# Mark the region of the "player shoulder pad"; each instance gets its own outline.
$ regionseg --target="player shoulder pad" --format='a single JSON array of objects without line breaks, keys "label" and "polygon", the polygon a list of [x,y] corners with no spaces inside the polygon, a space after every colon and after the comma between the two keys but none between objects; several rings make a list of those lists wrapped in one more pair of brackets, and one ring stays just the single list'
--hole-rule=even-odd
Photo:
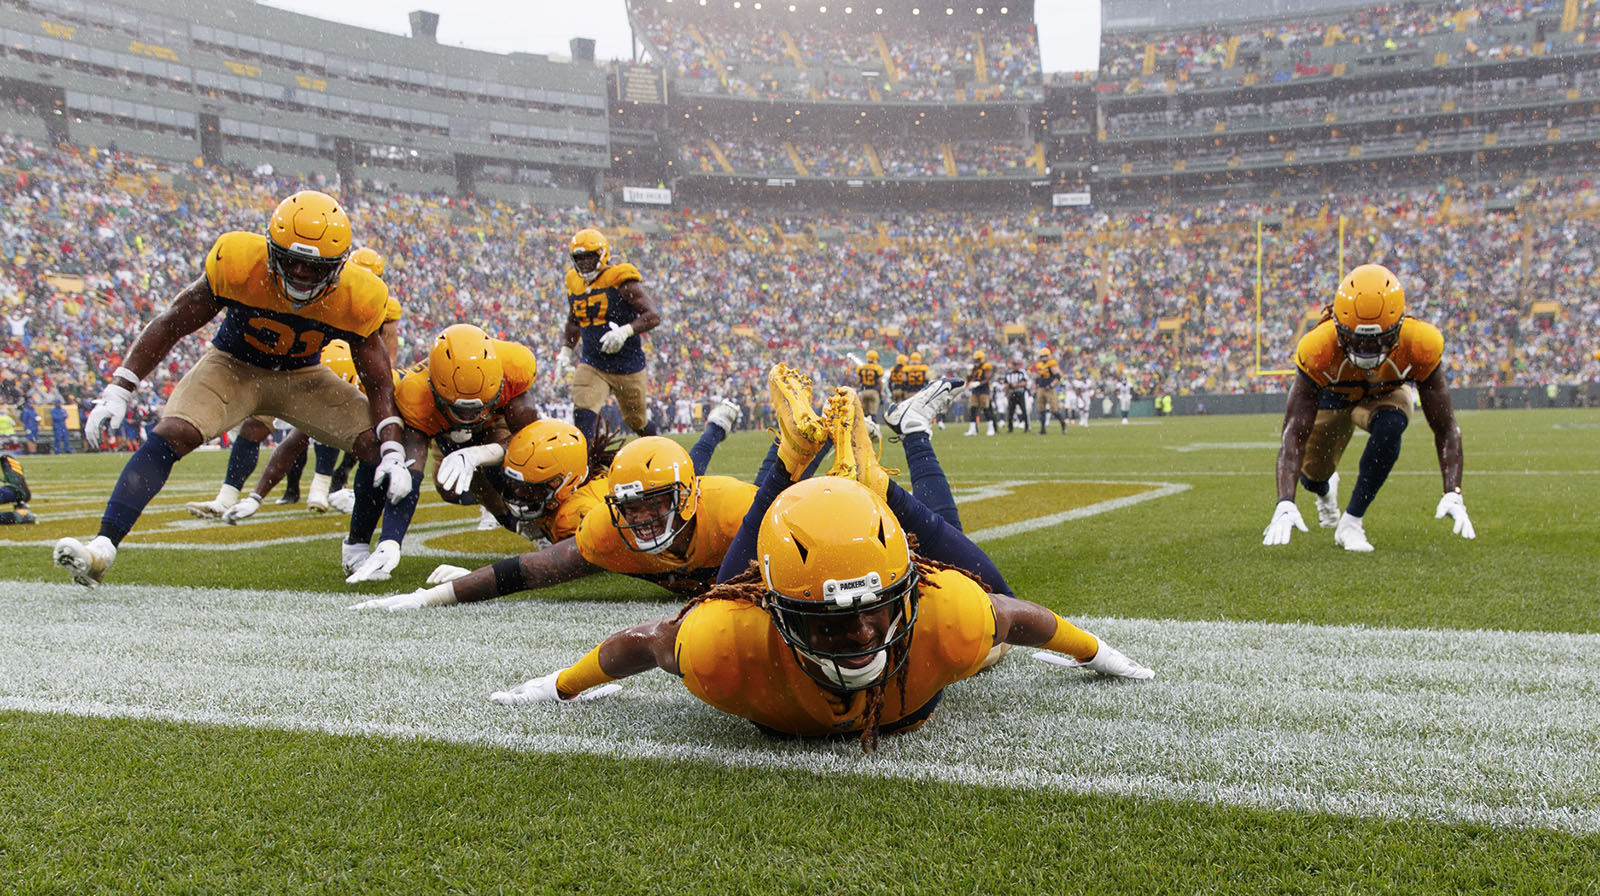
[{"label": "player shoulder pad", "polygon": [[1443,345],[1443,334],[1437,327],[1415,318],[1407,317],[1403,319],[1397,347],[1397,353],[1403,352],[1411,368],[1409,378],[1419,381],[1425,379],[1433,373],[1442,359]]},{"label": "player shoulder pad", "polygon": [[1302,371],[1311,376],[1321,385],[1326,385],[1329,375],[1325,372],[1334,365],[1341,352],[1339,347],[1335,323],[1330,320],[1320,324],[1302,337],[1296,348],[1296,366]]},{"label": "player shoulder pad", "polygon": [[406,425],[424,432],[428,432],[430,422],[437,412],[433,399],[427,366],[419,364],[398,379],[394,397],[400,414]]},{"label": "player shoulder pad", "polygon": [[206,256],[204,266],[207,279],[213,293],[220,297],[234,297],[245,284],[258,280],[264,281],[267,264],[267,240],[263,234],[237,231],[220,235]]},{"label": "player shoulder pad", "polygon": [[938,663],[964,677],[975,674],[985,660],[994,642],[995,626],[993,603],[985,589],[969,575],[958,569],[943,569],[928,576],[922,581],[917,624],[917,637],[913,642],[913,650],[923,641],[923,649],[931,649]]},{"label": "player shoulder pad", "polygon": [[623,262],[612,264],[595,279],[593,286],[598,289],[608,288],[618,286],[625,282],[642,280],[642,276],[636,267],[630,263]]},{"label": "player shoulder pad", "polygon": [[529,388],[537,374],[538,366],[532,350],[519,343],[495,339],[493,343],[494,350],[502,363],[504,382],[501,398],[503,402],[521,394]]},{"label": "player shoulder pad", "polygon": [[400,320],[403,314],[402,307],[396,298],[391,294],[386,299],[384,319],[384,323]]}]

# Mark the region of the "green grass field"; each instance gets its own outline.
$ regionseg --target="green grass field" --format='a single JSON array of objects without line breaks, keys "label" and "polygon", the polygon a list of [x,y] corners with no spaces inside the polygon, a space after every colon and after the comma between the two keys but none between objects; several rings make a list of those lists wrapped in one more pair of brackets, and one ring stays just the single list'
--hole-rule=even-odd
[{"label": "green grass field", "polygon": [[[962,438],[959,425],[935,435],[967,525],[1022,595],[1049,605],[1158,671],[1152,683],[1103,682],[1014,653],[993,671],[951,688],[933,722],[864,756],[855,743],[780,743],[702,705],[661,672],[629,679],[619,696],[574,706],[503,709],[486,694],[565,665],[612,629],[673,611],[678,603],[650,585],[609,576],[489,604],[398,614],[347,612],[363,597],[411,590],[439,561],[473,566],[519,550],[514,536],[473,531],[477,513],[425,499],[394,582],[345,587],[336,560],[344,520],[272,505],[238,528],[188,519],[181,503],[213,496],[226,454],[205,452],[185,461],[124,546],[104,588],[79,590],[48,559],[57,536],[90,536],[124,455],[25,459],[42,524],[0,532],[0,890],[9,893],[170,892],[991,893],[1600,893],[1600,549],[1600,410],[1464,412],[1465,495],[1479,538],[1464,542],[1431,515],[1441,487],[1430,434],[1419,417],[1367,523],[1375,554],[1339,551],[1302,493],[1311,532],[1278,549],[1259,544],[1274,503],[1275,416],[1179,418],[1039,434]],[[766,442],[748,432],[725,443],[711,471],[750,478]],[[1342,468],[1347,494],[1363,442],[1358,435]]]}]

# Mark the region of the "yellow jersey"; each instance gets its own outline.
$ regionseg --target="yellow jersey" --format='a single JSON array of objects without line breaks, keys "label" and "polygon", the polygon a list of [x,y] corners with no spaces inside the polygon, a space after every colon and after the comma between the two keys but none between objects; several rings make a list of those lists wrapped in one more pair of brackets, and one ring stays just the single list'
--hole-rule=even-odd
[{"label": "yellow jersey", "polygon": [[1401,387],[1404,383],[1424,380],[1436,370],[1442,360],[1443,336],[1436,327],[1411,317],[1404,317],[1395,347],[1380,365],[1371,369],[1363,369],[1350,362],[1339,343],[1334,320],[1325,321],[1301,338],[1296,350],[1296,367],[1320,388],[1319,407],[1327,409],[1342,409],[1359,403],[1367,398],[1383,396]]},{"label": "yellow jersey", "polygon": [[[400,414],[406,425],[430,437],[436,437],[446,433],[475,432],[484,427],[463,428],[447,419],[435,404],[427,361],[412,366],[397,387],[395,396]],[[521,344],[495,339],[492,343],[496,355],[503,364],[503,382],[488,419],[492,421],[503,414],[506,406],[530,387],[537,373],[537,364],[531,350]],[[460,443],[467,440],[451,437]]]},{"label": "yellow jersey", "polygon": [[700,495],[690,544],[682,555],[669,550],[656,554],[634,551],[613,524],[609,510],[586,515],[577,531],[577,548],[585,560],[606,570],[648,580],[680,594],[698,594],[708,589],[713,583],[727,551],[755,497],[756,486],[725,476],[699,476],[698,480]]}]

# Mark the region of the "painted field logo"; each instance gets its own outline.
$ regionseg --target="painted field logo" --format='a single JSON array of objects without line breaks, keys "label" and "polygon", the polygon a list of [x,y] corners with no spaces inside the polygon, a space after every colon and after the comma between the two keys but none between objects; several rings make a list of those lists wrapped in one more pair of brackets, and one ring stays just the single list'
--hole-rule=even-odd
[{"label": "painted field logo", "polygon": [[1127,507],[1141,502],[1174,495],[1191,487],[1186,484],[1122,481],[1010,481],[954,490],[965,530],[974,542],[1004,538]]}]

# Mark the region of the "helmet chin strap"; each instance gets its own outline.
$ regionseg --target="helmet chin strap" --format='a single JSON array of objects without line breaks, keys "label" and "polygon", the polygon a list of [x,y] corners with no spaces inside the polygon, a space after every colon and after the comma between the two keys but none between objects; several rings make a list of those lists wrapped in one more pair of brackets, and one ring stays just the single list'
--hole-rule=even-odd
[{"label": "helmet chin strap", "polygon": [[1349,354],[1348,356],[1351,362],[1359,368],[1366,370],[1373,369],[1381,365],[1386,356],[1385,354],[1371,355],[1365,355]]},{"label": "helmet chin strap", "polygon": [[580,275],[586,283],[591,283],[601,274],[601,269],[598,265],[594,271],[586,273],[579,271]]}]

